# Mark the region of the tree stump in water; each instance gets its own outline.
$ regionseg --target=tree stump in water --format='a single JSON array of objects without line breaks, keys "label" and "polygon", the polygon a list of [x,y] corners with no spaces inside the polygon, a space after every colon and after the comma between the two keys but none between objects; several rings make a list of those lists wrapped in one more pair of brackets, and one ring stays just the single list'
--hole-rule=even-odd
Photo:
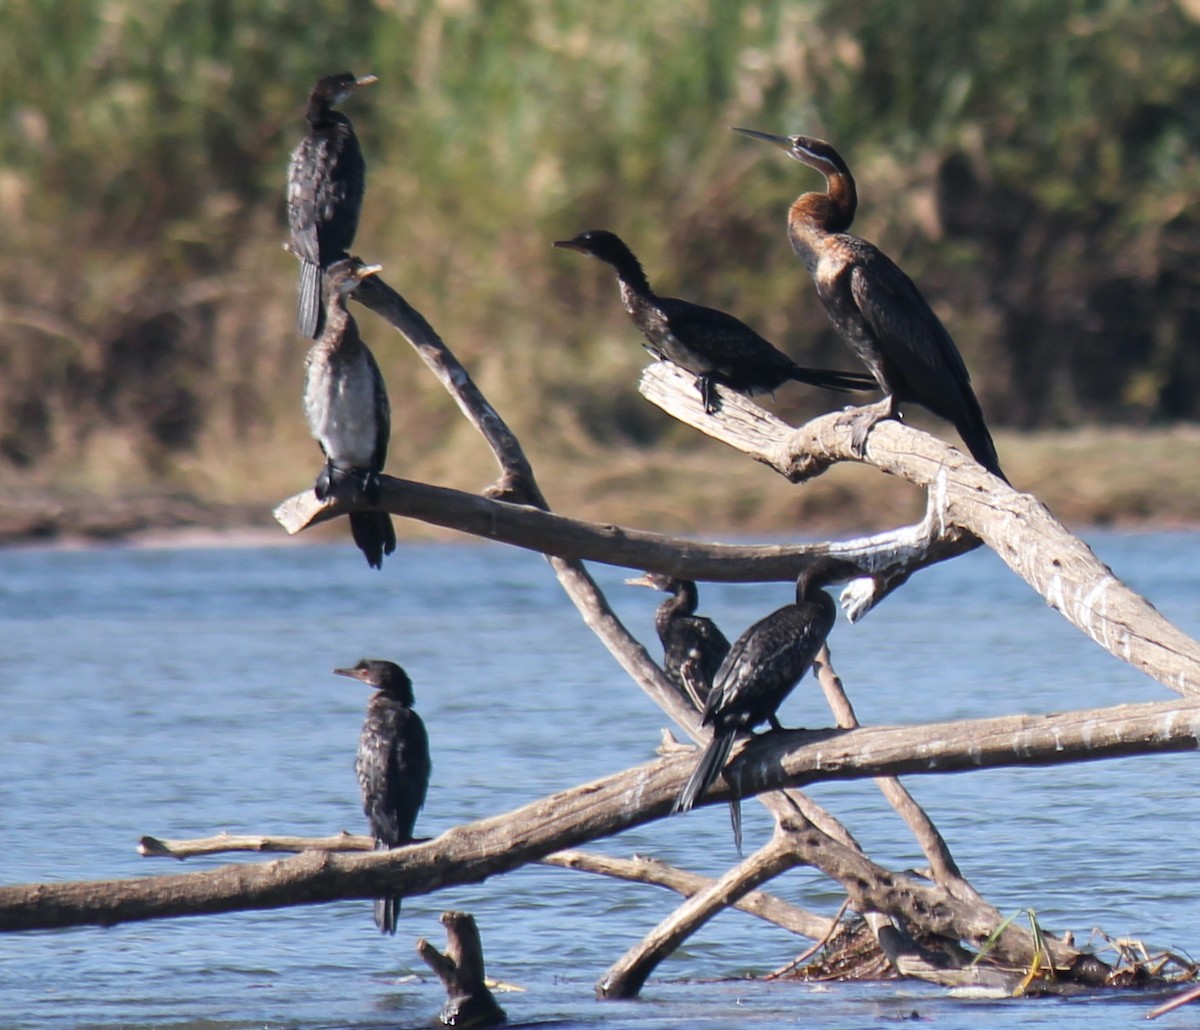
[{"label": "tree stump in water", "polygon": [[506,1013],[497,1003],[484,981],[484,964],[481,939],[473,917],[466,912],[446,911],[440,916],[448,937],[445,954],[440,953],[423,938],[416,943],[419,955],[441,980],[447,992],[447,1001],[439,1016],[441,1023],[448,1026],[477,1028],[501,1025],[507,1021]]}]

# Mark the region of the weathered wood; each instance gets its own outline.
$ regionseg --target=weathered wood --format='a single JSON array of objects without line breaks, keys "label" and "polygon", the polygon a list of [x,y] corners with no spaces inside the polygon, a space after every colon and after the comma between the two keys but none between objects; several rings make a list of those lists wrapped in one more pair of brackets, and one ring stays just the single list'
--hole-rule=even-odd
[{"label": "weathered wood", "polygon": [[[628,881],[667,888],[689,897],[713,886],[715,881],[708,877],[686,871],[655,858],[638,855],[629,860],[596,853],[567,849],[547,856],[542,863],[619,878]],[[752,890],[729,906],[758,917],[793,933],[814,940],[820,940],[834,928],[833,920],[806,910],[764,891]]]},{"label": "weathered wood", "polygon": [[377,845],[373,837],[353,835],[343,831],[339,834],[320,838],[311,838],[280,835],[233,835],[224,832],[207,838],[175,840],[146,836],[139,839],[138,850],[143,857],[168,857],[182,860],[192,857],[230,852],[295,853],[310,851],[342,852],[353,851],[374,851]]},{"label": "weathered wood", "polygon": [[[1143,598],[1128,588],[1084,543],[1067,531],[1035,496],[1019,493],[952,447],[894,420],[879,422],[867,437],[867,460],[882,470],[928,489],[938,529],[964,531],[991,547],[1004,562],[1071,622],[1103,648],[1179,694],[1200,697],[1200,644],[1178,630]],[[706,414],[680,372],[662,363],[647,367],[641,382],[642,394],[674,417],[768,465],[794,482],[819,474],[835,462],[859,460],[852,450],[850,428],[838,413],[822,416],[795,430],[737,397],[719,417]]]},{"label": "weathered wood", "polygon": [[[454,828],[431,841],[393,850],[359,854],[306,852],[293,858],[180,875],[96,881],[31,884],[0,887],[0,930],[45,929],[355,899],[393,893],[414,896],[457,884],[474,883],[553,853],[666,815],[695,761],[690,755],[673,755],[549,796],[510,812]],[[751,740],[729,769],[743,794],[834,779],[937,773],[1012,766],[1047,765],[1136,754],[1195,750],[1200,733],[1200,703],[1180,700],[1035,716],[1022,715],[915,726],[773,733]],[[978,943],[991,932],[976,907],[955,901],[942,888],[925,886],[829,848],[825,840],[812,838],[813,848],[829,858],[822,869],[839,869],[838,882],[860,882],[855,903],[863,908],[910,913],[932,931]],[[726,803],[734,794],[721,779],[702,803]]]},{"label": "weathered wood", "polygon": [[446,930],[447,942],[445,953],[440,953],[422,937],[417,943],[418,954],[440,979],[447,993],[447,1001],[438,1017],[443,1025],[468,1028],[479,1028],[502,1025],[508,1017],[495,1000],[485,982],[484,960],[481,938],[473,917],[468,913],[457,911],[442,912],[441,921]]},{"label": "weathered wood", "polygon": [[728,871],[708,888],[691,897],[620,958],[596,984],[596,996],[606,999],[624,999],[636,996],[652,971],[689,936],[725,908],[733,904],[752,889],[801,862],[799,851],[778,832],[766,846]]},{"label": "weathered wood", "polygon": [[[177,840],[143,836],[137,847],[143,857],[161,857],[182,860],[192,857],[234,852],[274,853],[300,853],[305,851],[374,852],[376,845],[374,838],[343,833],[318,839],[278,835],[234,835],[223,833],[206,838]],[[566,848],[540,860],[543,864],[621,879],[630,882],[662,887],[690,897],[715,883],[710,878],[681,869],[654,858],[638,855],[628,859]],[[755,891],[740,899],[734,907],[801,936],[819,940],[832,929],[832,921],[791,904],[771,894]]]}]

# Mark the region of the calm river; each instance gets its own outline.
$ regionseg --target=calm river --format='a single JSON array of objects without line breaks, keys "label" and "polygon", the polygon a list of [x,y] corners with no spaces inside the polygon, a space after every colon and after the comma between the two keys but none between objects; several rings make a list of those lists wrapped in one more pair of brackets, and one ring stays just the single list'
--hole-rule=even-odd
[{"label": "calm river", "polygon": [[[407,545],[372,574],[349,543],[264,548],[15,550],[0,553],[0,883],[177,873],[178,865],[136,855],[139,836],[200,837],[219,831],[316,835],[364,828],[352,764],[367,688],[329,673],[364,656],[392,658],[408,668],[431,739],[435,772],[418,832],[429,835],[650,758],[665,720],[585,629],[540,557],[493,546]],[[406,900],[395,939],[375,933],[368,902],[0,937],[0,1027],[423,1027],[442,1005],[442,989],[413,951],[418,936],[444,944],[438,913],[453,906],[476,914],[491,975],[522,990],[500,996],[513,1023],[615,1029],[756,1026],[866,1027],[919,1017],[940,1026],[1123,1027],[1138,1024],[1153,1000],[968,1001],[919,985],[755,984],[728,979],[781,966],[807,944],[748,916],[725,913],[662,967],[636,1003],[596,1003],[591,985],[617,956],[676,905],[674,894],[564,870],[534,867],[475,886]],[[1034,908],[1043,926],[1086,939],[1094,927],[1200,957],[1200,758],[1182,755],[1066,767],[910,779],[909,785],[939,823],[967,876],[1005,913]],[[835,661],[863,723],[910,722],[1156,700],[1173,695],[1090,644],[988,553],[924,571],[856,628],[840,620],[831,640]],[[1097,553],[1187,632],[1200,633],[1200,533],[1092,534]],[[633,831],[597,845],[612,854],[648,853],[714,875],[735,861],[723,805]],[[909,834],[868,781],[813,789],[876,858],[902,869],[923,864]],[[702,587],[702,606],[731,636],[789,598],[787,585]],[[599,567],[597,575],[634,633],[651,636],[655,593],[619,585],[626,572]],[[819,876],[799,869],[774,882],[778,894],[829,914],[841,900]],[[820,695],[806,683],[781,710],[785,725],[828,725]],[[752,849],[770,830],[764,812],[746,804],[746,844]],[[1163,1018],[1166,1027],[1200,1024],[1200,1005]],[[230,861],[221,857],[187,862],[196,871]]]}]

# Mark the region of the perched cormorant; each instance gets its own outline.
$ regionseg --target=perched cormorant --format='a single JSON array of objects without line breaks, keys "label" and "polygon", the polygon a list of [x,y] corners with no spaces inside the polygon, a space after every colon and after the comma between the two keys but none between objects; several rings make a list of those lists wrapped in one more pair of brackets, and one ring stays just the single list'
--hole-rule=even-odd
[{"label": "perched cormorant", "polygon": [[780,146],[794,159],[820,172],[826,179],[827,193],[805,192],[790,207],[787,230],[794,250],[814,279],[820,299],[839,334],[869,368],[886,396],[882,401],[862,408],[854,427],[854,444],[860,455],[864,452],[868,433],[877,420],[896,417],[900,403],[917,403],[953,424],[976,461],[1007,483],[964,362],[953,340],[909,277],[874,245],[848,232],[857,209],[856,185],[844,160],[828,142],[800,135],[785,137],[739,128],[736,132]]},{"label": "perched cormorant", "polygon": [[717,383],[748,395],[773,391],[789,379],[839,391],[875,389],[872,378],[856,373],[801,367],[737,318],[722,311],[654,293],[637,258],[618,236],[604,229],[581,232],[571,240],[556,241],[553,246],[574,250],[610,264],[617,272],[623,304],[647,342],[645,347],[656,359],[668,361],[695,375],[706,412],[711,414],[720,408],[712,386]]},{"label": "perched cormorant", "polygon": [[[336,674],[356,679],[376,689],[368,704],[367,713],[360,735],[356,765],[363,807],[378,848],[393,848],[411,842],[416,816],[424,804],[431,771],[428,738],[422,721],[412,707],[414,701],[411,681],[403,669],[391,661],[362,659],[355,667],[333,669]],[[375,922],[381,932],[394,934],[402,900],[399,896],[376,898],[374,910]]]},{"label": "perched cormorant", "polygon": [[309,94],[306,116],[310,130],[291,155],[288,176],[288,211],[292,250],[302,263],[298,288],[297,329],[305,338],[318,339],[322,329],[322,273],[330,265],[346,257],[355,238],[365,186],[365,162],[351,121],[334,108],[361,87],[378,81],[374,74],[358,78],[346,72],[319,78]]},{"label": "perched cormorant", "polygon": [[[325,269],[324,279],[326,316],[324,330],[307,355],[304,403],[310,429],[327,459],[314,487],[317,499],[324,499],[346,478],[355,479],[369,503],[378,503],[380,491],[379,475],[386,459],[390,430],[390,410],[384,382],[374,358],[359,334],[356,322],[347,309],[347,298],[365,278],[378,272],[381,266],[364,264],[357,258],[348,258]],[[381,568],[383,555],[394,552],[396,540],[390,516],[386,512],[360,511],[349,514],[353,539],[372,567]]]},{"label": "perched cormorant", "polygon": [[698,592],[694,581],[680,580],[660,573],[648,572],[641,577],[627,580],[627,585],[644,586],[671,594],[656,610],[655,626],[664,651],[663,667],[668,677],[684,690],[698,710],[703,710],[715,674],[730,649],[729,641],[711,619],[695,614],[698,603]]},{"label": "perched cormorant", "polygon": [[796,586],[796,602],[782,607],[751,626],[737,639],[717,673],[704,710],[702,723],[713,727],[713,736],[673,806],[674,813],[688,810],[705,794],[726,763],[736,736],[767,720],[773,729],[781,729],[775,712],[809,668],[835,622],[836,612],[834,600],[821,587],[846,576],[846,564],[838,559],[822,555],[799,574]]},{"label": "perched cormorant", "polygon": [[[685,692],[699,711],[703,711],[716,674],[731,647],[723,633],[710,618],[694,614],[698,605],[698,592],[694,581],[677,579],[660,573],[648,572],[641,577],[627,580],[627,585],[645,586],[672,594],[656,610],[655,627],[664,651],[663,667],[667,676]],[[742,845],[742,829],[740,799],[730,801],[730,817],[736,848],[740,854]]]}]

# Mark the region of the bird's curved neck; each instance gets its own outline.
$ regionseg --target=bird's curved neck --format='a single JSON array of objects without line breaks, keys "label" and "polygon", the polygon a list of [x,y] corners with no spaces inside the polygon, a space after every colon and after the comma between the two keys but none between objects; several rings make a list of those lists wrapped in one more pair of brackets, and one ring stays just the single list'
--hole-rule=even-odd
[{"label": "bird's curved neck", "polygon": [[334,109],[328,98],[318,95],[310,98],[306,114],[306,118],[309,124],[314,127],[338,124],[349,124],[349,119],[344,115]]},{"label": "bird's curved neck", "polygon": [[631,251],[625,249],[621,251],[607,255],[601,259],[613,267],[620,281],[635,294],[642,296],[653,296],[653,292],[641,264]]},{"label": "bird's curved neck", "polygon": [[671,615],[694,615],[698,604],[698,596],[695,584],[689,581],[680,581],[673,596],[665,602],[662,607],[670,611]]},{"label": "bird's curved neck", "polygon": [[826,172],[826,192],[812,192],[803,194],[792,204],[789,214],[789,229],[794,236],[810,239],[847,231],[853,223],[857,207],[857,192],[853,177],[847,172]]},{"label": "bird's curved neck", "polygon": [[327,347],[342,348],[354,346],[360,340],[356,324],[341,299],[337,297],[326,305],[325,318],[321,340]]}]

